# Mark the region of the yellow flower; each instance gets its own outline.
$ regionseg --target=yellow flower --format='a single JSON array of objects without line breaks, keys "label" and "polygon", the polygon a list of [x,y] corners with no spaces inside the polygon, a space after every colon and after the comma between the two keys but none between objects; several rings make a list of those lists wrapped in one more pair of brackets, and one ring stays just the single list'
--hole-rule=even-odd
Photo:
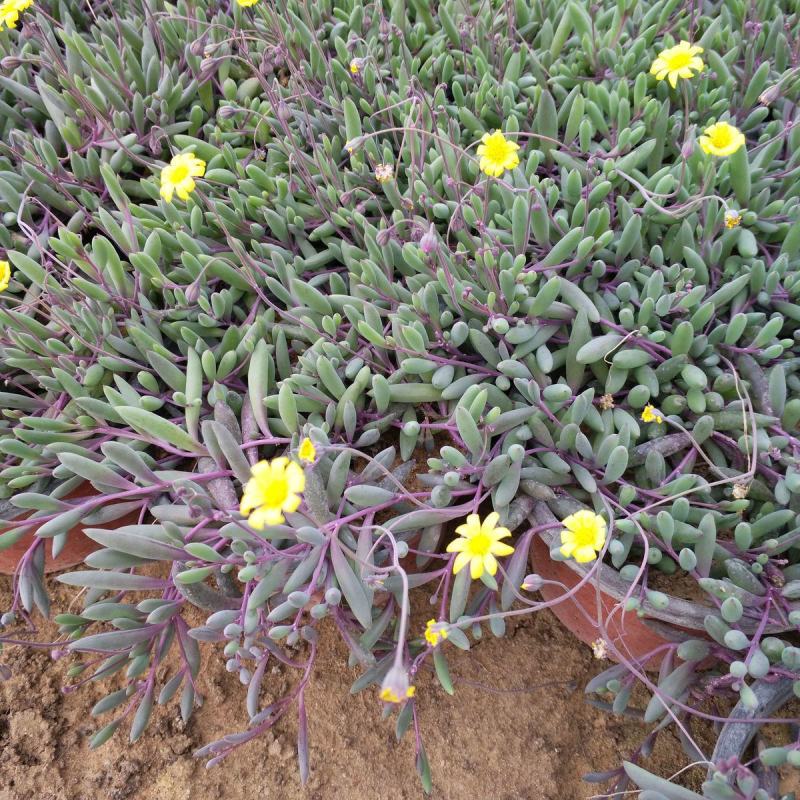
[{"label": "yellow flower", "polygon": [[731,209],[725,210],[724,219],[724,223],[727,228],[731,229],[736,227],[742,222],[742,216],[738,211]]},{"label": "yellow flower", "polygon": [[388,703],[398,704],[407,699],[414,697],[415,693],[415,687],[409,684],[408,676],[405,670],[399,667],[392,667],[389,671],[384,679],[380,692],[380,699]]},{"label": "yellow flower", "polygon": [[301,461],[309,462],[310,463],[314,461],[316,457],[316,450],[313,443],[310,438],[306,437],[301,442],[298,452],[298,455]]},{"label": "yellow flower", "polygon": [[646,405],[642,412],[641,417],[642,421],[647,423],[654,422],[661,424],[663,420],[662,416],[656,412],[655,408],[651,405]]},{"label": "yellow flower", "polygon": [[436,647],[440,640],[445,640],[449,636],[446,627],[447,623],[438,623],[435,619],[431,619],[426,624],[426,628],[424,634],[425,638],[432,647]]},{"label": "yellow flower", "polygon": [[172,202],[174,192],[180,199],[187,200],[189,195],[195,188],[194,177],[200,177],[204,175],[206,166],[205,161],[195,157],[193,151],[174,156],[169,165],[161,170],[160,181],[160,194],[168,202]]},{"label": "yellow flower", "polygon": [[238,5],[241,7],[251,7],[256,4],[259,0],[237,0]]},{"label": "yellow flower", "polygon": [[515,551],[513,547],[498,540],[511,536],[510,530],[503,527],[496,527],[499,517],[499,513],[491,512],[481,524],[479,514],[472,514],[467,517],[466,523],[457,527],[456,532],[461,535],[447,546],[447,552],[458,553],[453,566],[453,573],[456,574],[469,563],[472,580],[480,578],[485,571],[492,576],[496,574],[498,565],[495,556],[506,556]]},{"label": "yellow flower", "polygon": [[0,291],[3,291],[8,288],[10,282],[11,270],[9,262],[4,260],[0,260]]},{"label": "yellow flower", "polygon": [[566,527],[561,532],[561,542],[560,553],[566,557],[574,557],[575,561],[582,563],[592,561],[605,544],[607,527],[604,519],[593,512],[586,510],[581,510],[565,518],[561,523]]},{"label": "yellow flower", "polygon": [[377,165],[374,172],[375,178],[381,183],[389,182],[394,176],[394,172],[391,165],[381,163]]},{"label": "yellow flower", "polygon": [[33,0],[3,0],[0,4],[0,30],[5,24],[9,30],[15,28],[21,12],[33,5]]},{"label": "yellow flower", "polygon": [[705,153],[718,156],[730,156],[745,144],[745,137],[736,127],[724,121],[708,126],[698,140],[701,148]]},{"label": "yellow flower", "polygon": [[671,86],[675,88],[679,78],[686,79],[694,77],[695,73],[701,72],[704,68],[704,64],[699,54],[703,52],[703,48],[684,40],[675,46],[664,50],[656,57],[651,66],[650,72],[659,81],[667,78]]},{"label": "yellow flower", "polygon": [[496,131],[490,134],[484,134],[481,139],[481,143],[477,149],[477,154],[480,158],[479,167],[486,175],[500,177],[505,170],[512,170],[519,165],[519,158],[517,154],[520,145],[506,139],[501,131]]},{"label": "yellow flower", "polygon": [[242,515],[249,515],[248,520],[251,527],[260,530],[269,525],[277,525],[284,522],[283,512],[295,512],[301,501],[300,493],[305,489],[305,474],[299,465],[285,457],[280,457],[269,461],[262,460],[251,468],[251,477],[245,486],[240,508]]},{"label": "yellow flower", "polygon": [[349,68],[352,75],[358,75],[364,67],[366,60],[362,58],[355,58],[350,61]]}]

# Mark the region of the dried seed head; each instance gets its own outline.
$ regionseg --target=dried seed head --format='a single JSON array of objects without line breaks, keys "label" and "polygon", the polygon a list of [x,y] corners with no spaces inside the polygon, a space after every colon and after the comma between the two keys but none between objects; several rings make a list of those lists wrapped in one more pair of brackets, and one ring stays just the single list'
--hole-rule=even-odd
[{"label": "dried seed head", "polygon": [[612,410],[615,406],[615,402],[613,396],[610,394],[605,394],[600,397],[599,402],[600,407],[604,410]]},{"label": "dried seed head", "polygon": [[749,484],[741,483],[735,483],[733,489],[733,497],[736,499],[744,499],[747,497],[749,490]]},{"label": "dried seed head", "polygon": [[603,659],[607,657],[608,653],[608,646],[604,639],[598,638],[592,642],[591,646],[593,651],[593,654],[596,659]]}]

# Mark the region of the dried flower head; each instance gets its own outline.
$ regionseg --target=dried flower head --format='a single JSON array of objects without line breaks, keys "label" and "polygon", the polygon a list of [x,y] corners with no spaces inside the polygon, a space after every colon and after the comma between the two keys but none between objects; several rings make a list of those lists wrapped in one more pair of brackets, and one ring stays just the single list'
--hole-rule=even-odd
[{"label": "dried flower head", "polygon": [[276,525],[284,522],[283,512],[295,512],[301,501],[301,494],[305,488],[305,474],[299,465],[282,456],[269,461],[260,461],[251,468],[251,477],[245,486],[240,508],[242,514],[248,516],[248,523],[255,529],[260,530],[269,525]]},{"label": "dried flower head", "polygon": [[496,131],[491,134],[487,133],[482,136],[481,143],[477,149],[477,154],[480,158],[479,167],[486,175],[500,177],[507,170],[514,170],[519,164],[519,158],[517,154],[520,145],[505,138],[502,131]]},{"label": "dried flower head", "polygon": [[613,395],[606,393],[600,397],[599,402],[600,407],[604,410],[610,410],[615,407],[615,403]]},{"label": "dried flower head", "polygon": [[447,546],[447,552],[458,554],[453,565],[453,573],[457,574],[469,563],[471,579],[479,579],[486,571],[490,576],[496,574],[498,566],[496,556],[507,556],[515,550],[512,546],[502,543],[501,539],[511,536],[510,530],[503,527],[496,527],[500,517],[497,512],[491,512],[482,523],[478,514],[469,515],[465,523],[455,528],[459,536]]},{"label": "dried flower head", "polygon": [[593,654],[596,659],[603,659],[607,657],[608,653],[608,647],[606,642],[603,638],[598,638],[591,643]]},{"label": "dried flower head", "polygon": [[658,424],[663,423],[663,418],[652,405],[647,404],[644,408],[641,414],[641,419],[646,423],[650,423],[654,422]]},{"label": "dried flower head", "polygon": [[381,183],[387,182],[393,179],[394,175],[394,171],[391,165],[384,163],[376,165],[374,173],[376,179]]},{"label": "dried flower head", "polygon": [[730,156],[745,144],[745,137],[739,129],[725,121],[720,121],[706,128],[698,140],[701,148],[705,153],[722,157]]},{"label": "dried flower head", "polygon": [[703,48],[683,40],[679,44],[661,51],[651,65],[650,73],[660,81],[666,78],[674,89],[679,79],[689,79],[704,69],[704,64],[699,54],[703,52]]},{"label": "dried flower head", "polygon": [[742,216],[737,210],[731,209],[725,210],[724,219],[724,223],[727,228],[731,229],[736,227],[742,222]]},{"label": "dried flower head", "polygon": [[739,482],[734,484],[732,492],[734,498],[738,500],[746,498],[749,492],[749,484]]},{"label": "dried flower head", "polygon": [[190,194],[195,188],[194,177],[202,177],[205,173],[205,161],[195,157],[193,152],[175,155],[169,164],[161,171],[160,180],[160,194],[168,202],[172,202],[174,193],[182,200],[187,200]]},{"label": "dried flower head", "polygon": [[599,515],[589,510],[581,510],[570,515],[562,521],[564,528],[561,532],[561,542],[560,553],[566,557],[573,557],[578,563],[585,563],[596,559],[597,555],[604,546],[606,539],[607,527],[605,519]]}]

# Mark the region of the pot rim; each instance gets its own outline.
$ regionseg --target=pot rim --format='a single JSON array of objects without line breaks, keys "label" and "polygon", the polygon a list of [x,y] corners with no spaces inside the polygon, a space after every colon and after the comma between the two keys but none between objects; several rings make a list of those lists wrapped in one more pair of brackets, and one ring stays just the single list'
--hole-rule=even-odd
[{"label": "pot rim", "polygon": [[[713,606],[686,600],[668,594],[669,602],[666,609],[655,608],[645,597],[640,606],[648,617],[666,624],[670,627],[678,627],[692,629],[706,635],[704,620],[706,616],[714,611]],[[594,561],[583,565],[569,558],[560,563],[565,565],[581,579],[585,578],[592,570],[599,581],[602,591],[617,601],[621,601],[627,593],[631,584],[622,578],[617,570],[602,562],[598,565]],[[538,501],[529,517],[529,521],[536,527],[560,522],[544,501]],[[559,531],[553,529],[542,531],[540,535],[549,549],[553,549],[559,545]],[[749,620],[743,617],[738,624],[745,633],[754,632],[759,624],[757,620]],[[764,633],[778,633],[793,629],[773,623],[765,626]]]}]

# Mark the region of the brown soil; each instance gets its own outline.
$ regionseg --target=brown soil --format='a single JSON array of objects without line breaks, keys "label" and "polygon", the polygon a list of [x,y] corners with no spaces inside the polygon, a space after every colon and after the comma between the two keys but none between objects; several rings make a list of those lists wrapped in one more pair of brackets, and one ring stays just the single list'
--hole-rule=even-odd
[{"label": "brown soil", "polygon": [[[53,663],[47,651],[7,647],[0,659],[14,674],[0,685],[0,800],[188,800],[196,798],[312,800],[404,800],[424,797],[414,769],[413,731],[398,745],[392,720],[381,720],[381,706],[373,689],[354,696],[348,691],[358,672],[347,667],[347,650],[332,627],[322,628],[318,666],[306,696],[310,737],[311,777],[305,789],[299,783],[295,755],[295,722],[285,718],[274,732],[238,749],[218,766],[208,770],[191,753],[202,744],[245,727],[244,689],[235,677],[225,672],[218,646],[204,645],[204,704],[185,727],[174,704],[156,710],[144,736],[132,746],[122,730],[101,749],[90,751],[86,739],[100,726],[88,710],[110,688],[95,684],[65,695],[61,692],[69,657]],[[587,704],[581,687],[609,662],[595,661],[589,648],[576,641],[547,611],[509,625],[507,636],[502,641],[487,635],[467,654],[448,647],[452,675],[457,685],[454,698],[445,694],[431,674],[420,676],[417,695],[421,728],[433,775],[435,800],[579,800],[602,790],[581,781],[582,774],[614,767],[639,744],[646,728],[635,721],[598,711]],[[687,761],[677,740],[669,733],[661,736],[646,767],[664,776],[677,772]],[[54,584],[55,613],[69,606],[74,590]],[[286,690],[294,676],[277,670],[273,677],[275,693]],[[9,579],[0,577],[0,609],[9,607]],[[55,636],[55,625],[42,624],[39,640]],[[697,770],[683,778],[696,789],[703,775]],[[706,753],[711,749],[707,734],[699,739]]]}]

